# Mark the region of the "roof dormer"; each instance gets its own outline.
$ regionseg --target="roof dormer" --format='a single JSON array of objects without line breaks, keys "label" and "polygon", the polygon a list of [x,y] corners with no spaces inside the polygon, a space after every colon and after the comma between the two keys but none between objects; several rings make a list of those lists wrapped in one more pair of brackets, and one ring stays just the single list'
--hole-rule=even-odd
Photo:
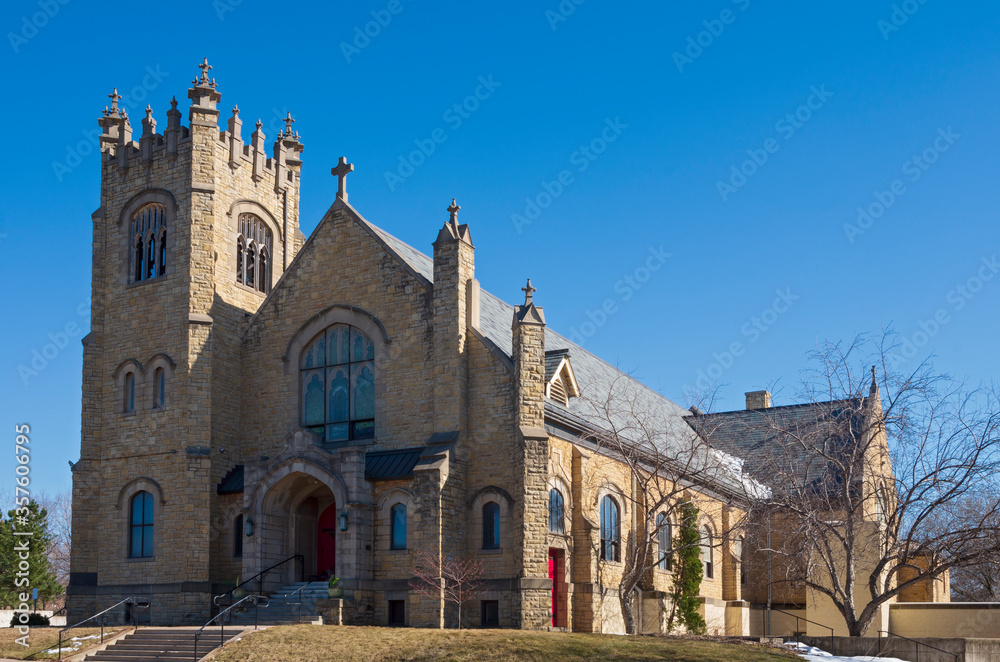
[{"label": "roof dormer", "polygon": [[545,396],[563,405],[567,405],[570,398],[577,397],[581,395],[570,361],[569,349],[545,351],[545,375],[546,379]]}]

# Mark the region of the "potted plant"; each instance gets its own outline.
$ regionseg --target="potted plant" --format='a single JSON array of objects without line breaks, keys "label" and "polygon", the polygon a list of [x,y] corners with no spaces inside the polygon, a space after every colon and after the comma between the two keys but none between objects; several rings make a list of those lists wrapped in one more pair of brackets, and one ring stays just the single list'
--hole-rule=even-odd
[{"label": "potted plant", "polygon": [[234,600],[239,600],[243,598],[247,595],[247,590],[239,585],[242,583],[241,576],[238,576],[235,583],[236,588],[233,589],[232,593]]},{"label": "potted plant", "polygon": [[328,582],[328,586],[329,598],[333,599],[336,598],[341,598],[343,595],[343,588],[339,584],[340,581],[338,577],[331,577]]}]

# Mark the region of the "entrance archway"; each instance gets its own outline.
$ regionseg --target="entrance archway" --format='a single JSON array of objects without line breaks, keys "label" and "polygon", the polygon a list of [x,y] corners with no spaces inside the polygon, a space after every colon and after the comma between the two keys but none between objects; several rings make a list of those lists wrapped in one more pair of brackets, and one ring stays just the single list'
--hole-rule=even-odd
[{"label": "entrance archway", "polygon": [[[304,580],[336,575],[336,558],[338,505],[335,493],[326,483],[310,473],[293,471],[276,481],[264,495],[261,506],[263,525],[260,532],[260,568],[265,568],[294,555],[301,555]],[[299,564],[290,563],[279,573],[283,582],[298,580]]]}]

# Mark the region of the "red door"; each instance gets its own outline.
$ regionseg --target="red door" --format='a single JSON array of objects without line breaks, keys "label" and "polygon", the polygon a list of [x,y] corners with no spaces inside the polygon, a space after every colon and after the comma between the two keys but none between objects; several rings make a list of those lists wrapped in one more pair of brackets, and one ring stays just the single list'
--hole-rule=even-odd
[{"label": "red door", "polygon": [[551,606],[552,626],[557,626],[557,610],[558,606],[557,581],[557,569],[558,565],[556,555],[553,551],[550,550],[548,561],[548,576],[552,583],[551,600]]},{"label": "red door", "polygon": [[317,565],[316,574],[322,577],[330,577],[335,575],[336,526],[337,518],[336,505],[334,504],[326,508],[320,515],[318,519],[317,544]]}]

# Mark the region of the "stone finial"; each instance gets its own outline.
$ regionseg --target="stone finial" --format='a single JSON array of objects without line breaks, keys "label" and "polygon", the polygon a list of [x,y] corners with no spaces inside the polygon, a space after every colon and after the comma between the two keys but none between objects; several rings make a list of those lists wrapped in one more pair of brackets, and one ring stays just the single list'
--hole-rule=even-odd
[{"label": "stone finial", "polygon": [[346,188],[346,178],[348,173],[353,172],[354,168],[353,164],[347,163],[347,157],[341,156],[336,167],[330,170],[332,175],[338,177],[338,189],[337,198],[341,199],[346,203],[348,199]]},{"label": "stone finial", "polygon": [[525,301],[523,305],[515,307],[513,322],[511,327],[516,327],[521,324],[534,324],[544,326],[545,324],[543,309],[535,305],[533,301],[533,295],[537,290],[532,286],[529,278],[525,287],[521,288],[525,295]]},{"label": "stone finial", "polygon": [[292,136],[292,125],[296,120],[292,118],[290,112],[286,113],[286,118],[281,119],[285,124],[285,130],[284,135],[288,136]]},{"label": "stone finial", "polygon": [[107,96],[112,100],[111,107],[111,114],[116,114],[119,112],[118,101],[123,97],[117,93],[117,89],[115,86],[112,93]]},{"label": "stone finial", "polygon": [[872,378],[870,389],[870,394],[874,394],[878,392],[878,389],[876,373],[876,366],[873,365],[871,368],[871,372]]},{"label": "stone finial", "polygon": [[147,105],[145,112],[145,116],[142,121],[142,136],[149,136],[156,133],[156,122],[153,116],[151,105]]},{"label": "stone finial", "polygon": [[243,151],[243,143],[241,135],[241,131],[242,121],[239,117],[239,110],[237,105],[234,105],[231,116],[228,121],[229,151],[230,149],[230,165],[234,167],[238,167]]},{"label": "stone finial", "polygon": [[[201,69],[201,77],[200,81],[194,80],[195,84],[199,84],[205,85],[209,84],[209,78],[207,72],[212,69],[212,66],[207,63],[207,56],[200,65],[197,66]],[[214,78],[212,81],[212,86],[214,86]]]},{"label": "stone finial", "polygon": [[450,214],[450,222],[457,225],[458,219],[458,213],[462,208],[456,204],[456,199],[453,197],[451,205],[446,209]]},{"label": "stone finial", "polygon": [[525,301],[524,305],[526,306],[533,303],[533,293],[538,290],[531,285],[530,277],[529,279],[528,277],[526,287],[521,288],[524,293],[525,291]]},{"label": "stone finial", "polygon": [[253,170],[252,177],[255,182],[263,178],[266,159],[264,147],[265,137],[262,128],[262,121],[258,118],[255,126],[255,130],[251,136],[251,145],[253,157]]}]

